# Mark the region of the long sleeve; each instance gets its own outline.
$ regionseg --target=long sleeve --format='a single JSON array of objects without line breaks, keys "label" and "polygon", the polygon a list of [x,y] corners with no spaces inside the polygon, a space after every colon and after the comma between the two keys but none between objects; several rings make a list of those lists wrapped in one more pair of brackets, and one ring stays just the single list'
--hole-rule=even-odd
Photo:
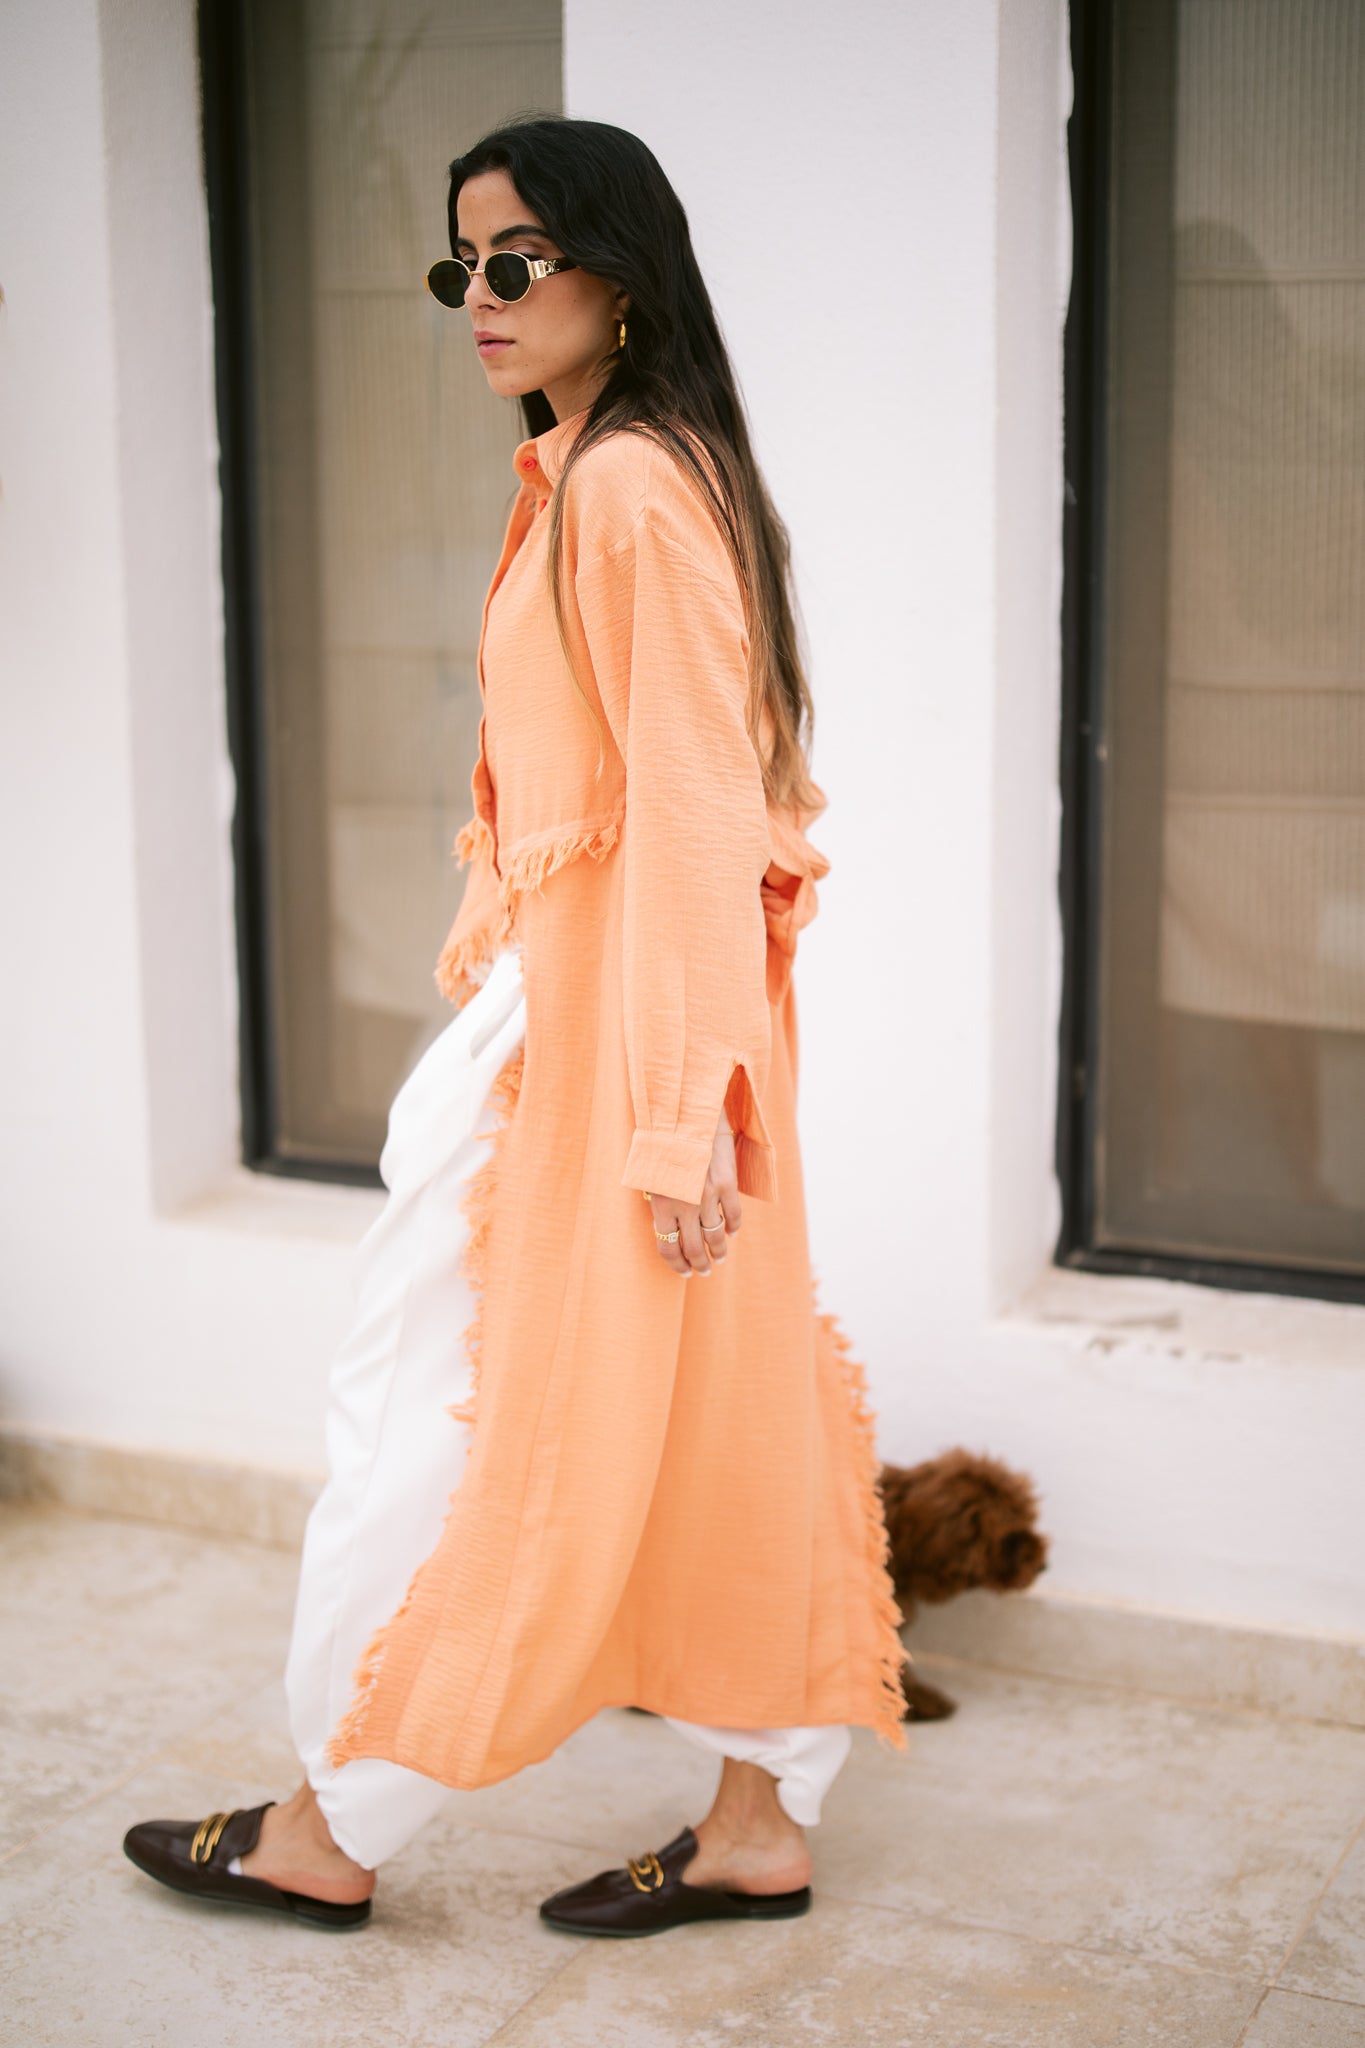
[{"label": "long sleeve", "polygon": [[635,1124],[621,1183],[693,1203],[701,1200],[722,1106],[734,1131],[740,1190],[769,1200],[777,1197],[775,1157],[760,1105],[771,1057],[771,1015],[767,991],[767,937],[761,885],[771,857],[761,766],[746,726],[748,640],[739,585],[706,509],[679,484],[649,503],[627,533],[576,568],[575,595],[599,693],[625,768],[623,960],[624,1032]]}]

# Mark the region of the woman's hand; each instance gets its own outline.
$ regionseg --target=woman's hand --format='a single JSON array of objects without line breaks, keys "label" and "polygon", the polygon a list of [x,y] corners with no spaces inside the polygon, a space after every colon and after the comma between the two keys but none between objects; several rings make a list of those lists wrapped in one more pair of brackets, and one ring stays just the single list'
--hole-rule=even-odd
[{"label": "woman's hand", "polygon": [[682,1276],[709,1275],[713,1265],[722,1265],[728,1254],[727,1237],[739,1229],[742,1215],[738,1189],[733,1135],[722,1109],[701,1202],[696,1206],[667,1196],[649,1195],[655,1231],[681,1233],[674,1244],[656,1240],[659,1256]]}]

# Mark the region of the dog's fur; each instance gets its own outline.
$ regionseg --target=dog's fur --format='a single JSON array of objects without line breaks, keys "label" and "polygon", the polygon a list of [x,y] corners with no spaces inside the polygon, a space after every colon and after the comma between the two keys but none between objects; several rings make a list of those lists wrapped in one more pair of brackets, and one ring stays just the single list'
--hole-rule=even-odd
[{"label": "dog's fur", "polygon": [[[1002,1592],[1026,1589],[1047,1566],[1048,1540],[1035,1526],[1039,1504],[1031,1481],[994,1459],[958,1448],[909,1468],[883,1465],[880,1484],[890,1548],[889,1566],[905,1623],[910,1623],[921,1604],[939,1604],[966,1590],[981,1588]],[[954,1701],[918,1680],[908,1663],[902,1675],[908,1702],[905,1720],[942,1719],[956,1710]]]}]

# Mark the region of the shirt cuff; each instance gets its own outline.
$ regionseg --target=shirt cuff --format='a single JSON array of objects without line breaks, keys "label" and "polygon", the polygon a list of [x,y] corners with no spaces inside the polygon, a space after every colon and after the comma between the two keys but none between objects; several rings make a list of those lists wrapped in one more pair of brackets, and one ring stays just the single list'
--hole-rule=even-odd
[{"label": "shirt cuff", "polygon": [[[693,1204],[701,1201],[715,1141],[636,1130],[633,1137],[621,1184]],[[736,1183],[740,1193],[769,1201],[779,1199],[775,1147],[738,1130],[734,1137],[736,1157]]]},{"label": "shirt cuff", "polygon": [[660,1134],[637,1129],[633,1136],[622,1178],[623,1185],[693,1204],[701,1202],[714,1148],[714,1138],[695,1138],[681,1134]]}]

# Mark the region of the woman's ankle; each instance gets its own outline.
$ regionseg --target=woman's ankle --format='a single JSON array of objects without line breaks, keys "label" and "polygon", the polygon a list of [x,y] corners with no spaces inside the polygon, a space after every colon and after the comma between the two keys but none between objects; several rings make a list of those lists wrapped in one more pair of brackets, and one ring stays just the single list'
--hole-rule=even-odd
[{"label": "woman's ankle", "polygon": [[707,1821],[715,1832],[736,1839],[772,1840],[803,1839],[802,1831],[782,1807],[775,1776],[757,1765],[727,1757]]},{"label": "woman's ankle", "polygon": [[698,1842],[698,1851],[681,1875],[687,1884],[776,1893],[799,1889],[811,1882],[812,1860],[802,1831],[792,1823],[783,1831],[730,1829],[709,1816],[694,1829]]},{"label": "woman's ankle", "polygon": [[341,1880],[373,1883],[374,1872],[358,1862],[336,1842],[311,1786],[305,1782],[289,1799],[267,1807],[257,1845],[243,1865],[256,1858],[258,1865],[279,1860],[328,1872]]},{"label": "woman's ankle", "polygon": [[695,1829],[700,1850],[684,1875],[688,1882],[713,1883],[734,1879],[740,1888],[781,1890],[798,1888],[809,1882],[812,1861],[803,1829],[787,1814],[777,1796],[776,1779],[759,1767],[727,1759],[711,1810]]}]

